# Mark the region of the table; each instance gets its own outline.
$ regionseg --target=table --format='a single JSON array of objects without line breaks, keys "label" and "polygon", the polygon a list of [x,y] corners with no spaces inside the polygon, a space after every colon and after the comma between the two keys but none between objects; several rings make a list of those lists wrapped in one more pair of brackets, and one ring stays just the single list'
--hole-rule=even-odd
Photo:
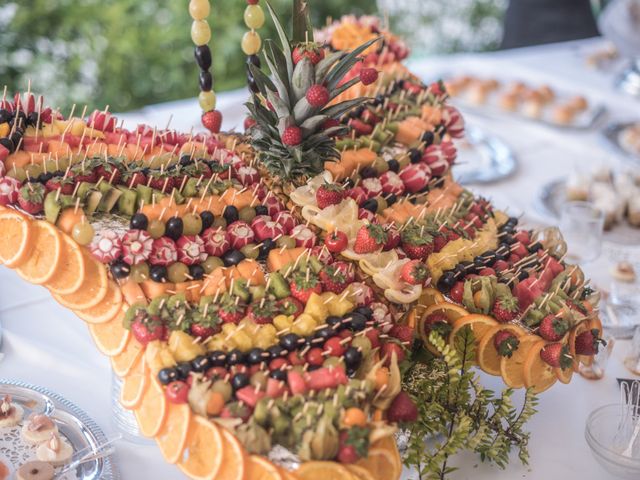
[{"label": "table", "polygon": [[[12,270],[0,268],[0,321],[4,327],[3,359],[0,363],[0,377],[22,380],[52,389],[79,405],[107,432],[113,431],[110,419],[110,393],[111,373],[108,360],[96,350],[83,322],[55,302],[44,288],[26,284]],[[630,377],[621,362],[629,347],[628,342],[617,343],[604,380],[593,382],[577,377],[567,386],[558,384],[540,397],[539,413],[528,423],[532,436],[530,444],[531,467],[522,467],[516,457],[506,471],[481,463],[478,457],[468,453],[457,456],[451,464],[461,468],[449,478],[457,480],[470,479],[510,480],[520,478],[533,480],[566,479],[599,480],[608,477],[591,456],[584,439],[584,423],[589,412],[599,406],[618,401],[615,377]],[[493,198],[498,205],[516,212],[524,211],[528,220],[537,223],[551,222],[534,211],[535,194],[542,183],[571,171],[576,164],[593,165],[603,161],[619,164],[623,161],[603,145],[597,132],[577,132],[552,129],[530,123],[468,115],[467,120],[508,141],[520,159],[520,168],[512,178],[489,185],[474,187],[475,191]],[[429,79],[439,73],[458,71],[484,73],[506,72],[531,81],[545,81],[589,95],[606,104],[614,119],[632,119],[639,111],[640,103],[612,91],[613,72],[605,73],[586,69],[582,52],[603,45],[598,39],[494,53],[436,57],[413,61],[410,68]],[[183,478],[178,469],[165,463],[155,446],[122,443],[115,456],[124,480],[143,478],[159,478],[170,480]],[[187,131],[199,122],[199,111],[195,99],[153,106],[121,116],[129,128],[139,121],[164,127],[173,113],[172,127]],[[239,106],[245,99],[245,90],[219,94],[219,108],[223,111],[225,129],[241,129],[244,114]],[[483,375],[485,386],[498,390],[502,388],[500,379]],[[593,267],[597,278],[606,278],[604,264]]]}]

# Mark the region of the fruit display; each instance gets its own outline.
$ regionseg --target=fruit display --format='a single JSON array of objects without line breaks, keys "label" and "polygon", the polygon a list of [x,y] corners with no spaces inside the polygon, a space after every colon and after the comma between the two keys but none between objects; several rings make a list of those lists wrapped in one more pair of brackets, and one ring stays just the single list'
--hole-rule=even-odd
[{"label": "fruit display", "polygon": [[[47,287],[57,301],[86,322],[99,350],[110,358],[115,373],[123,378],[121,405],[133,411],[143,435],[155,438],[164,458],[191,478],[399,479],[403,465],[392,434],[416,421],[420,413],[404,376],[412,365],[451,355],[461,335],[472,335],[478,368],[503,378],[507,386],[542,392],[559,380],[567,383],[580,362],[590,363],[601,342],[595,297],[579,267],[564,262],[565,244],[556,231],[531,231],[455,182],[449,170],[456,158],[455,140],[463,135],[464,122],[441,82],[425,85],[398,62],[409,53],[401,42],[370,18],[341,20],[319,34],[291,40],[269,6],[280,38],[263,52],[271,77],[250,61],[248,69],[253,84],[245,135],[221,133],[189,134],[143,125],[128,131],[108,111],[96,111],[86,118],[62,115],[28,92],[0,102],[0,261],[27,281]],[[244,16],[251,29],[263,24],[254,8]],[[196,29],[196,60],[203,55],[203,33]],[[204,18],[201,2],[192,0],[196,23]],[[247,45],[246,54],[255,55],[259,47]]]}]

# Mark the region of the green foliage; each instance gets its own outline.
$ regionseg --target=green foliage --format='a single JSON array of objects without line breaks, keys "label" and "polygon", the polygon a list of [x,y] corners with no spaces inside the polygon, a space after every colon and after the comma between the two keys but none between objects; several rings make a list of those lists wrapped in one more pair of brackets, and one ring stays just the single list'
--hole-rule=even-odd
[{"label": "green foliage", "polygon": [[476,451],[482,460],[492,462],[502,468],[506,467],[511,449],[517,449],[519,458],[526,465],[528,461],[528,446],[529,434],[524,431],[524,425],[536,411],[537,399],[529,389],[526,393],[523,405],[519,408],[514,407],[512,397],[513,389],[505,389],[499,396],[481,386],[477,376],[471,369],[475,356],[473,332],[466,326],[456,337],[456,349],[452,349],[437,333],[432,332],[429,339],[441,356],[426,363],[418,363],[404,375],[404,388],[412,395],[419,409],[419,420],[410,426],[408,443],[404,459],[406,465],[413,468],[419,480],[443,479],[455,469],[447,465],[449,457],[464,449]]},{"label": "green foliage", "polygon": [[[45,0],[9,1],[0,2],[0,79],[12,91],[25,88],[31,79],[32,91],[45,94],[49,104],[68,110],[74,102],[100,108],[110,104],[110,111],[124,111],[159,102],[196,96],[198,92],[198,73],[190,37],[191,20],[188,13],[188,0],[171,1],[161,0],[88,0],[84,1],[60,0],[53,2]],[[212,30],[211,48],[214,60],[213,70],[216,92],[245,85],[245,57],[240,48],[240,40],[246,29],[243,20],[245,0],[211,0],[211,14],[209,20]],[[329,14],[335,18],[347,13],[368,13],[375,10],[376,0],[324,0],[309,1],[314,25],[322,25]],[[272,0],[272,4],[286,24],[290,21],[292,0]],[[268,21],[259,32],[262,38],[276,38],[272,22]]]}]

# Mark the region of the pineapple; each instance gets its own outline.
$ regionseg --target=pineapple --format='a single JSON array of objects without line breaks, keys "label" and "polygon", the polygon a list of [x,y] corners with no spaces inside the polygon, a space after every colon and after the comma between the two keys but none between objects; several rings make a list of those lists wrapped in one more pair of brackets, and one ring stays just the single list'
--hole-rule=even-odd
[{"label": "pineapple", "polygon": [[255,65],[250,64],[249,68],[258,88],[247,105],[252,117],[256,120],[256,125],[251,129],[252,143],[258,154],[258,159],[271,178],[266,182],[276,194],[285,193],[296,186],[305,184],[308,179],[322,172],[326,161],[336,161],[339,157],[339,152],[336,148],[334,136],[347,134],[348,128],[336,122],[339,117],[367,100],[363,97],[331,105],[331,100],[361,80],[357,77],[342,83],[343,78],[358,60],[358,56],[379,39],[373,39],[351,52],[334,52],[324,57],[324,52],[319,45],[308,41],[293,45],[285,33],[283,27],[271,6],[267,5],[279,35],[280,45],[267,39],[264,49],[264,56],[272,77],[268,76]]}]

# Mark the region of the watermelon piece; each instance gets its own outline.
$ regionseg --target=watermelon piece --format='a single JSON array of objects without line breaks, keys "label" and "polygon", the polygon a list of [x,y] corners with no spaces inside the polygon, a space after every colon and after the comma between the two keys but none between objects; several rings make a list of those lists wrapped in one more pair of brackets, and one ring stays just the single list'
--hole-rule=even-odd
[{"label": "watermelon piece", "polygon": [[236,397],[241,401],[253,408],[257,403],[258,401],[266,396],[265,392],[260,390],[256,391],[255,387],[249,385],[240,389],[235,392]]},{"label": "watermelon piece", "polygon": [[270,398],[277,398],[283,395],[286,390],[286,386],[283,381],[274,379],[275,378],[270,378],[267,380],[266,391],[266,396]]},{"label": "watermelon piece", "polygon": [[308,390],[307,382],[305,382],[305,379],[300,372],[293,370],[288,372],[287,378],[290,390],[293,395],[298,394],[305,394]]},{"label": "watermelon piece", "polygon": [[2,145],[0,145],[0,161],[4,161],[10,154],[11,153],[7,148]]},{"label": "watermelon piece", "polygon": [[338,380],[337,375],[332,372],[333,369],[323,367],[316,370],[307,373],[305,377],[308,387],[313,390],[322,390],[328,388],[333,388],[338,385]]}]

